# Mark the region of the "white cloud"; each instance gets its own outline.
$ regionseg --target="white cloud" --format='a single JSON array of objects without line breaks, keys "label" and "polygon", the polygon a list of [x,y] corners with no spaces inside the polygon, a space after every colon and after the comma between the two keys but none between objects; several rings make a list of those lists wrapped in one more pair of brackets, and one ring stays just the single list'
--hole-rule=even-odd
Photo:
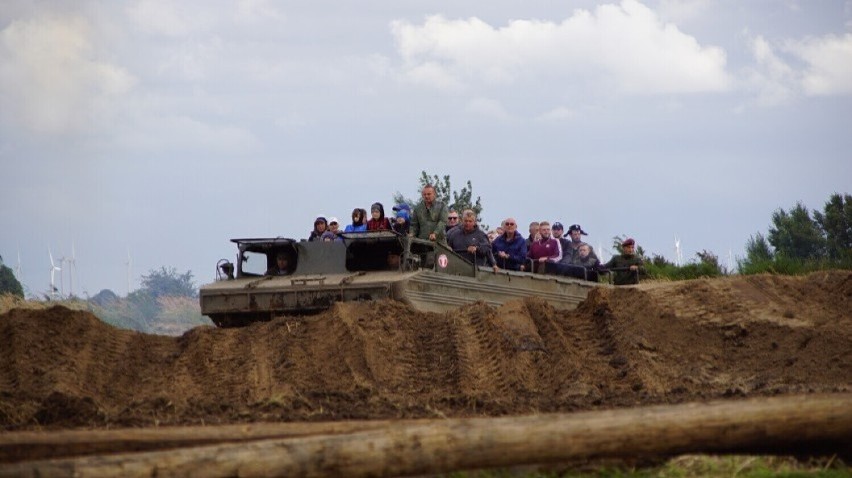
[{"label": "white cloud", "polygon": [[81,129],[106,113],[97,110],[99,106],[107,104],[133,87],[136,80],[123,68],[98,59],[93,48],[94,36],[90,24],[83,17],[53,15],[11,22],[0,34],[0,64],[4,65],[0,73],[0,101],[3,105],[2,120],[24,125],[31,130],[44,133],[59,133]]},{"label": "white cloud", "polygon": [[607,91],[634,94],[670,94],[726,91],[732,82],[725,69],[726,55],[720,48],[700,45],[696,39],[680,31],[674,24],[663,24],[652,10],[635,0],[624,0],[618,5],[608,4],[597,7],[594,12],[579,10],[560,23],[529,20],[515,20],[502,27],[494,27],[477,18],[450,20],[440,16],[429,16],[422,25],[414,25],[406,21],[394,21],[391,26],[398,52],[403,60],[403,73],[417,84],[437,79],[435,88],[470,88],[502,86],[524,82],[554,82],[565,86],[592,85]]},{"label": "white cloud", "polygon": [[852,34],[848,33],[842,36],[830,35],[789,43],[787,48],[807,64],[803,73],[802,84],[804,92],[808,95],[821,95],[848,94],[852,93]]},{"label": "white cloud", "polygon": [[[750,47],[755,62],[754,66],[745,70],[745,80],[749,87],[757,93],[756,104],[763,106],[773,106],[786,103],[797,96],[844,95],[852,94],[852,33],[841,36],[831,35],[801,40],[788,40],[779,47],[775,47],[760,35],[750,40]],[[786,54],[786,61],[780,54]]]},{"label": "white cloud", "polygon": [[757,94],[756,103],[762,106],[774,106],[784,103],[794,96],[797,90],[797,74],[790,66],[777,56],[772,47],[761,35],[751,40],[750,46],[756,65],[746,71],[747,81]]}]

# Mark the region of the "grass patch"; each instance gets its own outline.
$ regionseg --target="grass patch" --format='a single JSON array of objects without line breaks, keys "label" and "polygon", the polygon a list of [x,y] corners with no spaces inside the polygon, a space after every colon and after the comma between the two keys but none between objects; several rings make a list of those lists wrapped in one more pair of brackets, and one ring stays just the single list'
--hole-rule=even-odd
[{"label": "grass patch", "polygon": [[557,471],[548,471],[543,467],[528,467],[511,469],[485,470],[449,473],[441,476],[452,478],[599,478],[607,477],[620,478],[678,478],[697,477],[720,478],[838,478],[852,476],[852,472],[847,465],[835,457],[824,457],[805,460],[782,456],[700,455],[685,455],[673,458],[658,466],[644,467],[622,467],[610,465],[601,465],[595,469],[586,464],[580,469],[561,469]]}]

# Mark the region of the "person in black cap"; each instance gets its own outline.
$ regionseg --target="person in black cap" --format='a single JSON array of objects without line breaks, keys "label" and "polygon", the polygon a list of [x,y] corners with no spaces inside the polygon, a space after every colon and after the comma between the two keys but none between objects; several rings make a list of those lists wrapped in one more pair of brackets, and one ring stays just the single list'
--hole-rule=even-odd
[{"label": "person in black cap", "polygon": [[551,227],[552,233],[552,237],[556,239],[560,244],[561,249],[563,252],[562,260],[565,261],[567,257],[565,256],[567,248],[570,246],[570,240],[565,237],[563,225],[559,222],[554,222]]},{"label": "person in black cap", "polygon": [[[583,230],[579,224],[572,224],[568,230],[568,235],[571,237],[567,247],[563,247],[563,263],[574,265],[579,265],[582,261],[579,254],[579,247],[585,244],[588,245],[580,237],[588,234]],[[598,259],[592,247],[589,245],[591,258]]]}]

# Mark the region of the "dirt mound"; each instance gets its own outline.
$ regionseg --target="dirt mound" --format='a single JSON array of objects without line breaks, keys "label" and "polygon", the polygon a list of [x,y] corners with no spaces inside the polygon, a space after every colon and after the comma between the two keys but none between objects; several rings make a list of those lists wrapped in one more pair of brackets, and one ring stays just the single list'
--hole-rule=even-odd
[{"label": "dirt mound", "polygon": [[499,415],[617,407],[731,396],[852,390],[852,272],[825,272],[803,277],[758,276],[648,284],[628,288],[596,289],[575,312],[557,312],[540,300],[515,301],[496,310],[479,303],[444,314],[419,313],[397,302],[345,303],[317,316],[285,317],[239,329],[198,327],[176,338],[115,329],[86,312],[56,307],[45,310],[15,309],[0,317],[0,425],[3,429],[165,425],[262,421],[324,420]]}]

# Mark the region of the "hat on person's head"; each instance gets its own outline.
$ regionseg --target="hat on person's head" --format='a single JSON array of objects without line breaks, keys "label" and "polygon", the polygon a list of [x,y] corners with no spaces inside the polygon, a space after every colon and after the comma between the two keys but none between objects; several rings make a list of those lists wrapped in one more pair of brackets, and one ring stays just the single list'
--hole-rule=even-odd
[{"label": "hat on person's head", "polygon": [[582,230],[581,226],[577,224],[574,224],[569,227],[568,232],[578,231],[583,235],[589,235],[584,231]]},{"label": "hat on person's head", "polygon": [[410,221],[410,215],[408,211],[408,210],[403,209],[396,211],[396,217],[398,218],[402,218],[406,221]]},{"label": "hat on person's head", "polygon": [[331,231],[327,231],[322,234],[321,239],[323,241],[330,240],[332,241],[336,239],[336,235],[332,232]]},{"label": "hat on person's head", "polygon": [[564,229],[563,225],[559,222],[554,222],[551,228],[552,229],[564,230]]},{"label": "hat on person's head", "polygon": [[371,207],[371,212],[374,211],[378,211],[383,213],[384,211],[383,207],[381,203],[375,202],[377,203],[373,203]]},{"label": "hat on person's head", "polygon": [[632,238],[628,238],[621,243],[622,247],[627,246],[631,246],[635,245],[635,240]]},{"label": "hat on person's head", "polygon": [[330,224],[335,223],[339,224],[339,222],[337,218],[336,217],[333,217],[329,218],[328,222],[329,226]]},{"label": "hat on person's head", "polygon": [[401,203],[394,206],[392,207],[393,211],[402,211],[402,210],[406,211],[410,211],[410,206],[406,203]]},{"label": "hat on person's head", "polygon": [[326,218],[322,216],[318,216],[315,220],[314,223],[315,225],[319,223],[323,223],[327,224],[327,222]]}]

